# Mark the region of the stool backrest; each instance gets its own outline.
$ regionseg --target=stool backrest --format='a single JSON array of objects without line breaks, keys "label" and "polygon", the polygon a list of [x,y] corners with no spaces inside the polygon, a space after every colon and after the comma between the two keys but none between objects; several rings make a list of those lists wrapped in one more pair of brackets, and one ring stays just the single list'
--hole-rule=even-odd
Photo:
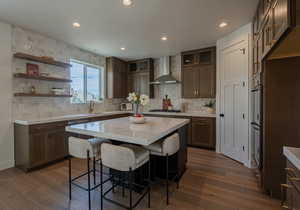
[{"label": "stool backrest", "polygon": [[168,154],[170,156],[178,152],[180,148],[180,143],[179,134],[177,133],[174,134],[168,137],[163,141],[162,146],[162,151],[163,155],[167,155]]},{"label": "stool backrest", "polygon": [[93,157],[93,150],[88,140],[78,138],[74,137],[69,137],[69,142],[68,140],[69,148],[69,155],[70,155],[77,158],[83,159],[87,159],[87,152],[89,149],[89,153],[90,157]]},{"label": "stool backrest", "polygon": [[134,152],[130,149],[125,147],[113,145],[111,144],[103,143],[101,147],[101,154],[102,164],[107,167],[120,171],[129,171],[130,168],[134,169],[135,163],[136,163],[135,156]]}]

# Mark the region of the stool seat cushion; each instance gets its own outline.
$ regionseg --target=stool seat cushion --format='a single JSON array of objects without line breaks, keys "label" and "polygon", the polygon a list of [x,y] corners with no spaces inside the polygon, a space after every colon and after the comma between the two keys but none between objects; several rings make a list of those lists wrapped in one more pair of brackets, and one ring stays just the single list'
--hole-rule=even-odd
[{"label": "stool seat cushion", "polygon": [[103,165],[110,168],[120,171],[129,171],[130,169],[134,170],[138,168],[144,164],[149,161],[149,151],[146,150],[142,147],[127,144],[119,146],[104,143],[101,148],[101,157]]},{"label": "stool seat cushion", "polygon": [[180,148],[180,141],[178,133],[176,133],[164,139],[158,141],[148,146],[144,146],[144,148],[150,151],[152,155],[162,156],[166,156],[168,155],[170,156],[178,152]]},{"label": "stool seat cushion", "polygon": [[87,151],[90,151],[90,157],[100,157],[101,155],[101,145],[104,143],[111,143],[110,141],[106,139],[96,138],[88,139],[84,139],[73,137],[69,137],[69,154],[74,157],[82,159],[86,159],[87,157]]}]

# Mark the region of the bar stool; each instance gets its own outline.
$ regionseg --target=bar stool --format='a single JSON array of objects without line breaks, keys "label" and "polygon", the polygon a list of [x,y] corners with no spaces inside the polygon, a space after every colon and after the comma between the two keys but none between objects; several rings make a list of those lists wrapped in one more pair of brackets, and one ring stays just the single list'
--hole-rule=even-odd
[{"label": "bar stool", "polygon": [[[145,148],[150,151],[150,154],[155,156],[159,156],[166,157],[166,186],[167,206],[169,203],[169,172],[170,174],[169,167],[169,157],[175,154],[179,151],[180,147],[180,143],[179,134],[177,133],[174,134],[166,138],[152,144],[143,148]],[[178,176],[178,172],[176,172],[176,174],[173,179],[179,178]],[[179,187],[179,179],[177,182],[177,190]]]},{"label": "bar stool", "polygon": [[[111,143],[109,140],[97,138],[87,139],[89,140],[73,137],[69,137],[69,155],[80,159],[86,159],[87,161],[87,172],[84,173],[76,177],[72,178],[71,169],[71,157],[69,157],[69,199],[72,200],[72,185],[76,186],[88,192],[89,208],[89,210],[91,209],[91,201],[90,192],[102,185],[102,180],[97,186],[96,183],[96,158],[100,159],[101,155],[101,145],[104,143]],[[84,187],[79,184],[75,183],[74,181],[86,175],[88,176],[88,188]],[[93,172],[94,184],[93,188],[92,186],[91,188],[90,177],[90,173]],[[93,158],[93,168],[91,171],[90,166],[90,158]],[[105,182],[108,181],[107,179]]]},{"label": "bar stool", "polygon": [[[103,199],[108,201],[123,208],[131,210],[137,206],[144,197],[148,194],[148,206],[150,209],[150,163],[149,152],[142,147],[133,145],[125,144],[120,146],[109,144],[104,143],[101,147],[100,173],[101,179],[101,183],[103,179],[102,171],[104,166],[110,169],[115,170],[121,173],[124,173],[128,175],[128,179],[126,183],[127,176],[121,176],[124,178],[117,183],[113,182],[113,186],[105,192],[103,192],[103,185],[101,185],[101,210],[103,210]],[[110,199],[105,196],[116,187],[115,186],[122,184],[123,187],[125,183],[129,188],[130,197],[129,198],[129,204],[128,206],[116,201]],[[142,186],[133,182],[133,172],[141,167],[148,162],[148,177],[147,186]],[[144,191],[133,205],[132,191],[134,186],[136,186],[144,188]]]}]

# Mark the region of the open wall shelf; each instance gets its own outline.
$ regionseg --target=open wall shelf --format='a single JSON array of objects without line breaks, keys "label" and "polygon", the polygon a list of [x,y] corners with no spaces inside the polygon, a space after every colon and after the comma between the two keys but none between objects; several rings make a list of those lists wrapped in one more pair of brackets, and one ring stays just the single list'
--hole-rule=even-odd
[{"label": "open wall shelf", "polygon": [[42,80],[47,81],[64,82],[69,83],[73,81],[69,79],[58,78],[54,77],[38,76],[35,76],[29,75],[25,73],[15,73],[14,76],[16,78],[23,78],[27,79]]},{"label": "open wall shelf", "polygon": [[48,58],[35,56],[23,53],[15,53],[14,56],[16,58],[32,61],[46,64],[51,65],[52,65],[64,68],[69,68],[73,66],[71,64],[58,61],[49,59]]},{"label": "open wall shelf", "polygon": [[58,95],[50,94],[34,93],[15,93],[14,96],[21,97],[69,97],[69,98],[73,96],[71,95]]}]

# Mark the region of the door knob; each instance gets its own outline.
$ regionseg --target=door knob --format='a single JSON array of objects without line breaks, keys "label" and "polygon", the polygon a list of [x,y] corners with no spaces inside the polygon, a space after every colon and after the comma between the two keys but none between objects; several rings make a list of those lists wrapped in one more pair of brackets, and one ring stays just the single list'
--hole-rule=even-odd
[{"label": "door knob", "polygon": [[222,117],[226,116],[223,114],[218,115],[221,117]]}]

